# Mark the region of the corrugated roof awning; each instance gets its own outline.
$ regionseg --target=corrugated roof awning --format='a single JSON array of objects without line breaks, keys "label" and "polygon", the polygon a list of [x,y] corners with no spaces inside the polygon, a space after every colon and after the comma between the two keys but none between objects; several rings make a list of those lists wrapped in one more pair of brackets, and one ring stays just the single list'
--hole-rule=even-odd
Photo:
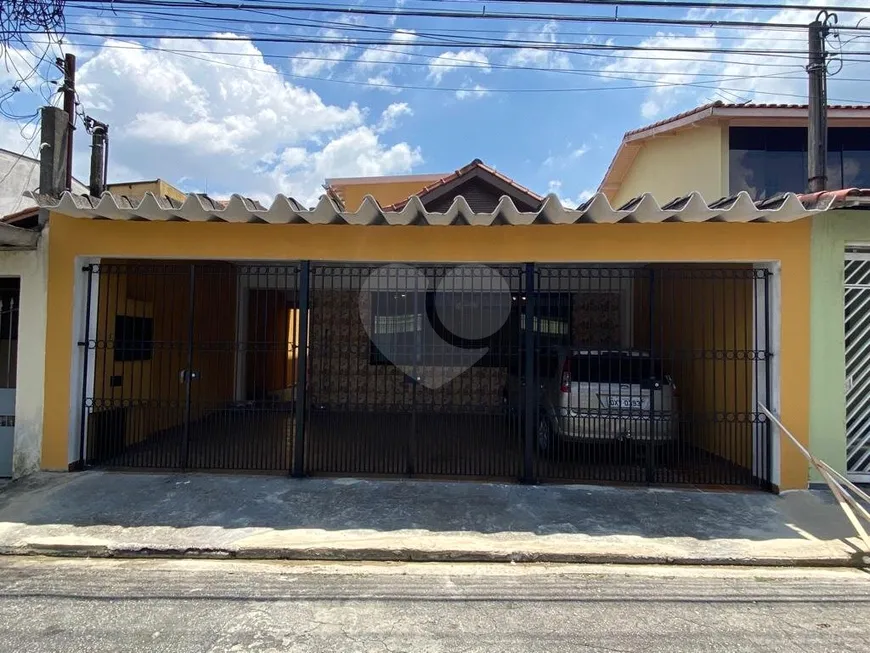
[{"label": "corrugated roof awning", "polygon": [[59,200],[52,197],[29,194],[41,207],[76,218],[124,220],[294,224],[403,225],[511,225],[591,223],[596,224],[680,222],[689,223],[712,222],[791,222],[831,209],[835,202],[834,195],[829,200],[817,198],[807,207],[797,195],[791,193],[755,203],[746,192],[708,204],[697,192],[660,205],[651,194],[645,194],[618,208],[613,208],[603,194],[596,194],[575,210],[564,207],[556,195],[548,195],[536,212],[521,212],[508,197],[503,196],[493,212],[475,214],[464,197],[458,195],[445,213],[428,212],[418,197],[414,196],[398,211],[385,210],[369,195],[355,212],[343,211],[324,195],[315,208],[305,209],[299,202],[279,194],[268,208],[254,200],[233,194],[228,201],[219,202],[198,194],[189,194],[182,203],[148,193],[139,201],[107,192],[98,198],[85,195],[73,195],[67,192]]}]

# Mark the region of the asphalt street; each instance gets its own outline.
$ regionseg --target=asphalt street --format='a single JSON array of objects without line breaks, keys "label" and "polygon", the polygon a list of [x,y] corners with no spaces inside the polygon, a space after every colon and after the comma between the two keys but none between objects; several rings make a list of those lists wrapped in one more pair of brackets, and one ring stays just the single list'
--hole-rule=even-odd
[{"label": "asphalt street", "polygon": [[0,647],[4,652],[159,651],[182,653],[221,651],[379,652],[568,651],[599,652],[807,652],[866,653],[870,647],[870,575],[860,570],[795,570],[670,567],[619,567],[489,564],[323,564],[142,560],[112,561],[0,557]]}]

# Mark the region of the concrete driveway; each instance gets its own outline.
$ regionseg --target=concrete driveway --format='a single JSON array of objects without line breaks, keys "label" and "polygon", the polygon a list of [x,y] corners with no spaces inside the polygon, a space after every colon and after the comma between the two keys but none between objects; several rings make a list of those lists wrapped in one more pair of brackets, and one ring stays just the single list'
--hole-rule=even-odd
[{"label": "concrete driveway", "polygon": [[42,474],[10,484],[0,494],[0,552],[11,554],[48,554],[117,557],[140,555],[335,560],[456,560],[846,566],[862,564],[859,542],[843,514],[826,493],[806,491],[775,495],[762,493],[550,485],[530,486],[480,483],[307,479],[266,476],[88,472],[73,474]]}]

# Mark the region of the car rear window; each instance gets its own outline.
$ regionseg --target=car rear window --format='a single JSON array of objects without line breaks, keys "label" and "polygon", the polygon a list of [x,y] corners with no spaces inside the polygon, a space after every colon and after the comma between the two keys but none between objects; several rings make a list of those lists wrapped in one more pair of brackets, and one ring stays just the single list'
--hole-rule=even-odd
[{"label": "car rear window", "polygon": [[571,360],[572,381],[584,383],[608,383],[639,384],[645,380],[662,378],[662,370],[661,361],[645,357],[614,353],[594,353],[590,354],[575,355]]}]

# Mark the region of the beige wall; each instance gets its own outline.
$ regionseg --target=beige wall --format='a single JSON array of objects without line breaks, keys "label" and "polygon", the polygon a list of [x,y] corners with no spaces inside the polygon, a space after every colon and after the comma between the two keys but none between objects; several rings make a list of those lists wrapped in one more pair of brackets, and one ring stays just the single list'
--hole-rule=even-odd
[{"label": "beige wall", "polygon": [[650,138],[643,145],[611,203],[615,206],[621,206],[633,198],[647,192],[652,193],[661,204],[697,190],[709,202],[728,195],[728,126],[714,125],[687,129],[676,133]]},{"label": "beige wall", "polygon": [[159,179],[158,180],[126,183],[114,184],[108,184],[107,189],[114,193],[136,198],[144,196],[145,193],[150,192],[156,196],[165,196],[181,202],[185,200],[186,194],[163,180]]},{"label": "beige wall", "polygon": [[396,181],[386,179],[374,180],[368,183],[341,184],[336,182],[333,186],[342,193],[346,210],[354,212],[358,209],[366,195],[370,195],[382,206],[387,206],[408,199],[411,195],[415,194],[435,180],[422,178],[409,181],[400,179]]}]

